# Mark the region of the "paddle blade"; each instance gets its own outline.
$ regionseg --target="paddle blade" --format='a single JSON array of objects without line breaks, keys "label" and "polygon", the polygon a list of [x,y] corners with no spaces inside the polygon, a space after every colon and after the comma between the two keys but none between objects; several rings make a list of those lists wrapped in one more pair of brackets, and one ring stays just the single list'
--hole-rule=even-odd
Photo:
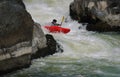
[{"label": "paddle blade", "polygon": [[61,24],[62,26],[62,22],[63,24],[65,17],[64,19],[64,15],[62,18]]}]

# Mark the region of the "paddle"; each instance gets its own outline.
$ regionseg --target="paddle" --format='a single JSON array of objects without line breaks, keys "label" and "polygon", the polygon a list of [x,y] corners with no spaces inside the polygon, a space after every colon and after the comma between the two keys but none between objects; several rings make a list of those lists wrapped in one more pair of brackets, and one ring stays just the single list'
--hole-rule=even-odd
[{"label": "paddle", "polygon": [[64,20],[64,16],[63,15],[62,20],[60,25],[61,27]]}]

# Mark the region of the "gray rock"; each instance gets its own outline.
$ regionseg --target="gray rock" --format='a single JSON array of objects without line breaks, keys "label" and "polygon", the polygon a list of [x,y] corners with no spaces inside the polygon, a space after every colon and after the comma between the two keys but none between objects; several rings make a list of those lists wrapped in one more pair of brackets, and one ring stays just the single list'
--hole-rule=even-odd
[{"label": "gray rock", "polygon": [[25,67],[28,67],[31,63],[31,59],[37,58],[39,57],[43,57],[54,54],[55,53],[59,50],[63,51],[62,50],[58,44],[52,36],[53,35],[45,35],[42,30],[40,24],[36,23],[32,20],[31,15],[26,11],[24,3],[23,4],[22,0],[0,0],[0,75],[3,74],[14,71],[15,70]]},{"label": "gray rock", "polygon": [[10,72],[12,70],[23,67],[27,65],[30,65],[31,60],[32,46],[33,27],[34,23],[29,13],[27,12],[23,3],[22,0],[0,0],[0,74],[2,74],[6,72]]},{"label": "gray rock", "polygon": [[[88,30],[99,31],[99,30],[102,31],[120,31],[120,1],[118,0],[75,0],[73,1],[75,2],[71,3],[70,8],[70,12],[71,18],[78,21],[82,23],[87,23],[85,22],[89,23],[89,24],[87,28]],[[99,25],[99,23],[103,23],[101,25],[103,24],[104,25],[106,24],[107,27],[105,27],[106,29],[104,29],[103,26],[101,28],[100,25],[98,30],[97,25],[97,24]],[[90,27],[89,25],[91,25],[92,25],[92,27],[91,29],[91,26]],[[96,28],[93,29],[93,27],[94,27]],[[108,28],[108,30],[107,29]]]},{"label": "gray rock", "polygon": [[52,55],[57,52],[63,52],[63,50],[60,44],[58,44],[52,35],[48,34],[45,35],[47,43],[46,41],[46,47],[44,48],[37,48],[38,51],[34,54],[32,54],[32,59],[43,57],[47,56]]},{"label": "gray rock", "polygon": [[47,47],[46,43],[47,45],[47,43],[45,35],[42,30],[41,27],[42,26],[38,23],[35,23],[34,25],[33,34],[32,45],[33,49],[32,47],[33,51],[33,53],[37,53],[35,52],[39,50],[37,49],[41,49]]}]

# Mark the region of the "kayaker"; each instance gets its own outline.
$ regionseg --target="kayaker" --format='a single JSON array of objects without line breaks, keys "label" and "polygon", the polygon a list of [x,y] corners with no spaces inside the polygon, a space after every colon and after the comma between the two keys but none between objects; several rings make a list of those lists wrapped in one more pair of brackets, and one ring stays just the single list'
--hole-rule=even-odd
[{"label": "kayaker", "polygon": [[51,25],[56,26],[60,26],[60,24],[58,24],[56,19],[53,19],[52,23],[51,21]]}]

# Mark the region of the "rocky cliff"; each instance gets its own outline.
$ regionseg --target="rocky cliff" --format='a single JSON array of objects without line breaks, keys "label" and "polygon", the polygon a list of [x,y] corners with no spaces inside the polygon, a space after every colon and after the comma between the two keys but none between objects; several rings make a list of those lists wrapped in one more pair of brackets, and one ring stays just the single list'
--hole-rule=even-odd
[{"label": "rocky cliff", "polygon": [[73,0],[75,1],[71,3],[70,8],[70,14],[71,18],[78,21],[82,23],[89,23],[89,25],[87,27],[88,30],[97,31],[120,31],[120,1],[118,0]]}]

